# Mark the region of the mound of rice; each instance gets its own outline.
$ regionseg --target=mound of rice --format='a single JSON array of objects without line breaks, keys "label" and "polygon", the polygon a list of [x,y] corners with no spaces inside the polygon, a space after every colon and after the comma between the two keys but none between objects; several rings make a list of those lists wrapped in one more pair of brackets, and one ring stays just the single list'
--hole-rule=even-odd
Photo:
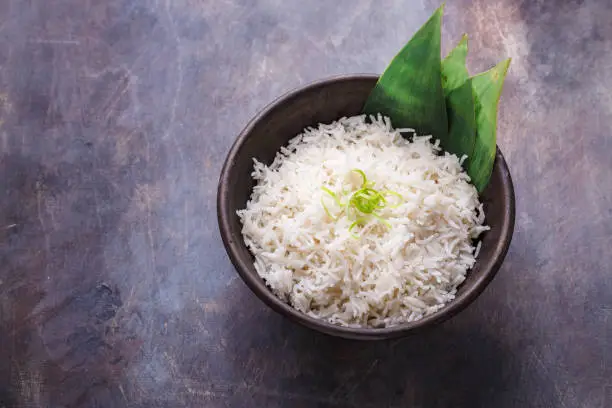
[{"label": "mound of rice", "polygon": [[[269,167],[255,160],[253,176],[257,183],[245,210],[238,211],[245,241],[255,258],[255,268],[276,295],[303,313],[340,325],[355,327],[386,327],[419,319],[438,310],[455,297],[456,291],[475,262],[476,250],[472,240],[489,227],[483,226],[484,216],[476,190],[461,166],[461,160],[454,155],[441,153],[437,143],[432,144],[430,136],[414,136],[409,142],[400,135],[408,129],[394,130],[387,118],[371,118],[373,123],[367,123],[365,116],[356,116],[305,130],[280,151]],[[380,210],[380,216],[390,224],[390,228],[372,217],[358,232],[358,239],[348,231],[353,221],[345,216],[335,220],[328,216],[321,202],[325,199],[331,211],[335,210],[333,200],[321,190],[323,186],[335,191],[358,188],[361,180],[352,169],[362,169],[378,191],[387,189],[399,193],[403,198],[399,207],[388,206]]]}]

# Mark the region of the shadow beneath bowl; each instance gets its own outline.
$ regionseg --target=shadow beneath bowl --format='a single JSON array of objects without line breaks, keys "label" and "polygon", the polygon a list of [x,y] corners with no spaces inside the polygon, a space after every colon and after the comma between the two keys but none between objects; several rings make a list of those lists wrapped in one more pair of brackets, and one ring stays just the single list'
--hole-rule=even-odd
[{"label": "shadow beneath bowl", "polygon": [[392,406],[463,407],[496,406],[499,397],[513,394],[513,388],[521,374],[521,365],[495,334],[477,320],[475,315],[468,312],[450,322],[403,339],[374,342],[351,341],[322,334],[294,324],[264,306],[245,287],[237,282],[222,296],[238,300],[228,311],[230,317],[224,327],[228,363],[232,365],[232,379],[243,378],[244,382],[235,388],[232,398],[237,402],[252,399],[254,406],[279,407],[381,407]]}]

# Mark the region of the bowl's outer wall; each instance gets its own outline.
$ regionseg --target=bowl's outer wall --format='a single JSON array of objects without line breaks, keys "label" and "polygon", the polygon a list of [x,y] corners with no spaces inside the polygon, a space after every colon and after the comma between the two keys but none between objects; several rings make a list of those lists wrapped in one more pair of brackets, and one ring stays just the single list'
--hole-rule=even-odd
[{"label": "bowl's outer wall", "polygon": [[231,149],[221,174],[218,195],[218,215],[222,238],[232,262],[249,287],[267,304],[280,313],[302,324],[328,334],[355,339],[377,339],[403,336],[416,330],[443,321],[459,312],[479,295],[494,276],[501,265],[509,246],[514,226],[515,209],[514,194],[511,178],[505,161],[498,148],[495,164],[489,185],[481,196],[486,216],[486,222],[492,229],[482,236],[482,247],[476,263],[458,290],[456,299],[440,311],[419,321],[384,329],[344,328],[311,318],[297,311],[274,296],[253,268],[253,258],[243,241],[241,233],[241,223],[235,211],[245,208],[254,184],[251,176],[254,158],[266,164],[271,164],[278,150],[305,128],[320,123],[329,123],[345,116],[353,116],[359,114],[378,77],[374,75],[355,75],[335,78],[322,81],[285,95],[274,102],[248,124]]}]

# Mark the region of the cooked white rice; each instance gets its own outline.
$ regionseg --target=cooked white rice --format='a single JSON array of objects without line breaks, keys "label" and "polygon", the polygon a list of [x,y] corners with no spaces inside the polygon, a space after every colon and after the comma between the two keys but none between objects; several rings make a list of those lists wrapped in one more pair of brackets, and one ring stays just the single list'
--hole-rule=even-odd
[{"label": "cooked white rice", "polygon": [[[275,294],[303,313],[344,326],[361,327],[382,327],[417,320],[440,309],[455,297],[456,291],[475,261],[473,239],[489,228],[483,226],[484,216],[476,190],[461,167],[461,159],[447,153],[441,155],[437,142],[432,145],[430,136],[414,136],[410,142],[401,137],[400,130],[393,130],[388,119],[380,117],[367,124],[365,116],[357,116],[309,129],[291,140],[286,148],[282,148],[269,167],[255,160],[253,176],[257,183],[246,209],[237,212],[242,222],[245,242],[255,257],[255,268]],[[331,211],[339,210],[322,189],[323,185],[333,191],[358,188],[361,180],[353,169],[363,170],[377,190],[392,190],[404,197],[400,206],[382,208],[379,214],[391,224],[390,228],[373,218],[361,229],[357,238],[348,231],[352,221],[345,216],[336,221],[329,217],[320,202],[323,198]]]}]

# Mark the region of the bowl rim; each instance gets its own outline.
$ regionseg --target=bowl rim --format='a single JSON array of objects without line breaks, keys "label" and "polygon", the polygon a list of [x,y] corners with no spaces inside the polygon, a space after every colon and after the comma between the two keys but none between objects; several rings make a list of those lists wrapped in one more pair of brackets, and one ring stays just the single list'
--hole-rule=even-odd
[{"label": "bowl rim", "polygon": [[278,97],[263,108],[248,122],[231,146],[223,165],[218,182],[217,197],[217,217],[222,240],[231,262],[242,279],[253,293],[273,310],[290,319],[305,326],[329,335],[353,339],[371,340],[401,337],[441,323],[454,316],[471,304],[484,290],[496,275],[508,251],[513,235],[515,220],[515,197],[513,184],[508,166],[498,146],[496,152],[495,167],[499,166],[502,174],[502,196],[506,197],[504,206],[506,215],[501,226],[500,239],[496,244],[492,256],[483,267],[485,272],[474,282],[470,288],[454,299],[438,311],[415,321],[382,328],[352,327],[339,326],[324,320],[311,317],[297,310],[276,296],[266,285],[256,272],[252,262],[247,262],[238,255],[237,246],[245,245],[242,236],[232,236],[230,218],[236,216],[227,205],[232,184],[229,175],[238,155],[255,127],[263,119],[292,98],[299,97],[301,93],[318,88],[322,88],[335,83],[378,79],[380,75],[372,74],[346,74],[321,79],[291,90]]}]

